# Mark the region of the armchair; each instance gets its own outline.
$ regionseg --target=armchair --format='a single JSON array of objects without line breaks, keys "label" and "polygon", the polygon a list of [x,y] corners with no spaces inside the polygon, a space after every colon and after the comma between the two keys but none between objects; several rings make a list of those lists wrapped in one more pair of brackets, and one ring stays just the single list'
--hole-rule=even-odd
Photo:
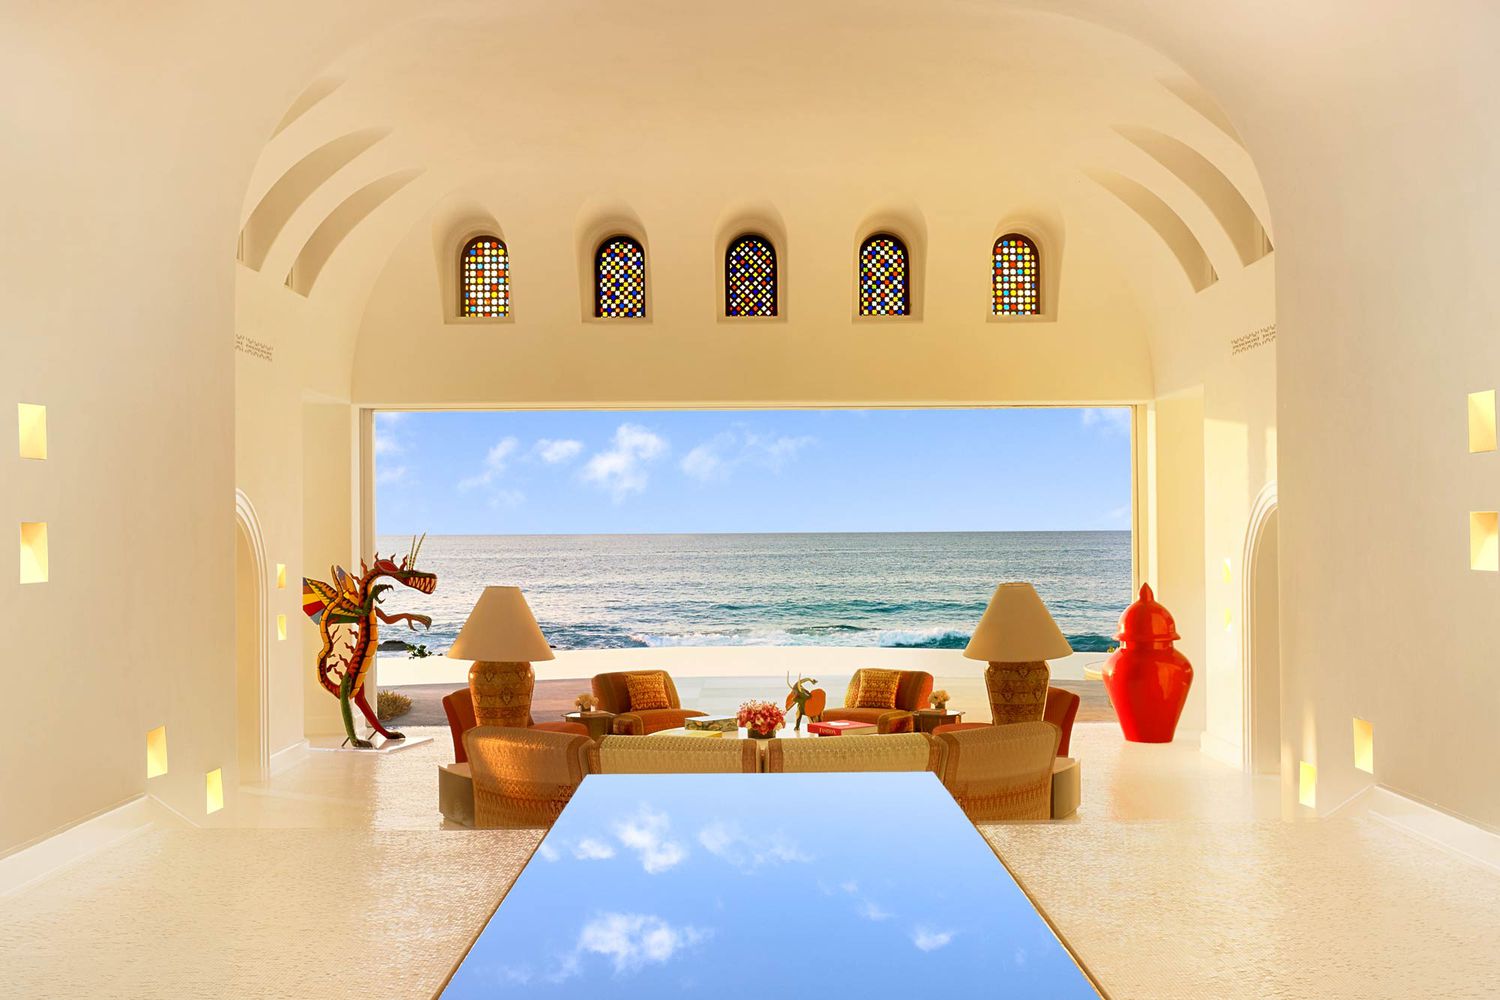
[{"label": "armchair", "polygon": [[[444,697],[442,702],[449,724],[455,752],[455,762],[461,764],[468,762],[463,735],[477,725],[471,690],[466,687],[454,691]],[[528,707],[527,720],[531,729],[588,736],[588,730],[584,725],[564,721],[536,723],[532,720]]]},{"label": "armchair", "polygon": [[588,772],[588,750],[594,743],[585,735],[506,727],[474,727],[463,738],[472,774],[474,795],[474,825],[479,828],[548,827],[554,822]]},{"label": "armchair", "polygon": [[[682,709],[678,692],[669,674],[661,670],[642,670],[598,674],[593,677],[591,683],[593,693],[601,708],[616,715],[613,721],[613,732],[618,735],[642,736],[667,729],[680,728],[688,717],[704,716],[705,712]],[[660,676],[664,683],[666,707],[639,708],[632,705],[629,683],[627,679],[630,675],[643,676]]]},{"label": "armchair", "polygon": [[862,682],[867,673],[867,669],[858,669],[852,676],[846,691],[844,706],[825,709],[822,714],[823,721],[851,720],[875,724],[879,734],[914,732],[914,711],[925,705],[932,690],[933,680],[931,674],[920,671],[897,671],[898,676],[893,707],[878,707],[862,706],[860,694]]},{"label": "armchair", "polygon": [[1053,766],[1058,744],[1058,728],[1045,722],[1029,722],[995,726],[980,726],[939,733],[933,738],[944,746],[940,779],[972,821],[1045,820],[1053,817]]},{"label": "armchair", "polygon": [[[1080,695],[1064,689],[1049,686],[1046,696],[1043,720],[1056,726],[1060,735],[1056,755],[1064,758],[1068,756],[1071,734],[1081,703]],[[936,727],[933,735],[993,727],[993,723],[951,723]]]}]

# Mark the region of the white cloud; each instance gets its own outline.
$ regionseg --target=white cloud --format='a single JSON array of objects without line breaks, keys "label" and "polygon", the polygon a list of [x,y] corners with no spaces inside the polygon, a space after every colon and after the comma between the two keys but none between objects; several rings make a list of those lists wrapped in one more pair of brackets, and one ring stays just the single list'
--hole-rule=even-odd
[{"label": "white cloud", "polygon": [[376,479],[377,483],[383,485],[396,483],[404,480],[409,470],[406,466],[377,466],[377,472]]},{"label": "white cloud", "polygon": [[560,464],[571,460],[579,455],[584,447],[581,441],[569,439],[540,439],[534,444],[533,452],[543,461],[549,464]]},{"label": "white cloud", "polygon": [[636,424],[622,424],[616,430],[611,447],[590,457],[581,473],[583,480],[598,484],[610,492],[617,503],[632,493],[643,492],[649,480],[644,465],[664,455],[668,447],[666,440],[646,428]]},{"label": "white cloud", "polygon": [[544,842],[537,848],[537,854],[545,860],[549,862],[555,862],[561,859],[561,853],[553,846]]},{"label": "white cloud", "polygon": [[872,921],[883,921],[891,918],[893,914],[881,907],[873,901],[865,900],[857,910],[858,914],[865,919]]},{"label": "white cloud", "polygon": [[499,441],[488,451],[483,467],[478,474],[464,479],[459,484],[460,489],[467,490],[490,485],[503,473],[510,458],[517,448],[519,443],[515,437],[509,436]]},{"label": "white cloud", "polygon": [[919,926],[913,930],[912,937],[913,944],[919,949],[925,952],[930,952],[942,948],[950,943],[954,935],[952,931],[933,931],[927,928]]},{"label": "white cloud", "polygon": [[724,431],[696,446],[685,455],[679,464],[685,475],[703,482],[727,480],[737,468],[748,465],[778,473],[799,451],[815,442],[815,438],[808,436],[766,436],[742,427]]},{"label": "white cloud", "polygon": [[602,860],[614,857],[615,851],[613,847],[607,843],[594,838],[582,838],[573,849],[574,857],[581,860]]},{"label": "white cloud", "polygon": [[406,417],[405,413],[397,411],[376,412],[374,420],[373,450],[376,456],[397,454],[405,449],[395,432],[396,428]]},{"label": "white cloud", "polygon": [[600,955],[610,959],[616,974],[636,971],[649,964],[664,964],[679,951],[705,939],[708,934],[692,926],[675,927],[657,916],[621,913],[603,913],[586,923],[580,933],[577,945],[578,953]]},{"label": "white cloud", "polygon": [[743,871],[751,871],[763,866],[797,862],[810,862],[810,858],[780,834],[763,837],[745,835],[737,824],[715,821],[702,829],[698,837],[699,843],[709,852]]},{"label": "white cloud", "polygon": [[1096,408],[1085,408],[1080,411],[1080,420],[1083,427],[1090,428],[1097,428],[1105,434],[1129,434],[1131,427],[1131,410],[1127,407],[1100,407]]},{"label": "white cloud", "polygon": [[670,838],[668,817],[643,807],[635,818],[616,824],[615,835],[624,846],[638,853],[644,870],[649,874],[658,874],[675,866],[687,856],[686,848],[679,842]]}]

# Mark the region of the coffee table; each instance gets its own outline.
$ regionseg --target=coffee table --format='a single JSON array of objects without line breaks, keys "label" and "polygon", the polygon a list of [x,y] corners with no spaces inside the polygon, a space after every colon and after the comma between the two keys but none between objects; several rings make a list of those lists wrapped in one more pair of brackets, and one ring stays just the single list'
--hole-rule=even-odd
[{"label": "coffee table", "polygon": [[[987,998],[1099,999],[1091,980],[933,774],[902,773],[590,775],[583,782],[445,986],[443,997],[458,999],[515,995],[533,999],[648,997],[757,992],[781,998],[933,996],[935,983],[961,983]],[[745,990],[746,979],[768,982],[765,989]]]}]

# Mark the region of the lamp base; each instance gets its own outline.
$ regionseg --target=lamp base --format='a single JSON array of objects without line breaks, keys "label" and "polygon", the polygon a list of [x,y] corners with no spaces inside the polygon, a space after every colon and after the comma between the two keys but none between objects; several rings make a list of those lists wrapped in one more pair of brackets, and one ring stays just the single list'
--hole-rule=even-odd
[{"label": "lamp base", "polygon": [[474,661],[469,672],[469,682],[477,726],[497,726],[527,728],[532,724],[530,709],[534,686],[534,674],[530,662],[506,662]]},{"label": "lamp base", "polygon": [[991,705],[994,725],[1002,725],[1021,722],[1041,721],[1044,717],[1046,699],[1050,678],[1050,669],[1045,661],[1021,663],[1000,663],[991,661],[986,671],[985,681]]}]

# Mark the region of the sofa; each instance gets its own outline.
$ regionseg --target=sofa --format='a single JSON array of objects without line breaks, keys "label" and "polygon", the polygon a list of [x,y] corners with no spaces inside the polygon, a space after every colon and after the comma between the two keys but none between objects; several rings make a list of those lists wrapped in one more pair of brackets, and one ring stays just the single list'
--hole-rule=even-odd
[{"label": "sofa", "polygon": [[816,738],[772,739],[767,743],[766,773],[938,771],[941,765],[941,746],[926,734],[906,733],[886,735],[854,735]]},{"label": "sofa", "polygon": [[[640,670],[596,674],[591,681],[592,690],[601,710],[615,714],[613,729],[614,734],[636,736],[647,735],[667,729],[681,728],[687,718],[703,716],[705,712],[682,709],[677,690],[669,674],[661,670]],[[660,675],[664,680],[667,708],[640,708],[632,705],[628,679],[632,675]]]},{"label": "sofa", "polygon": [[875,724],[879,734],[911,733],[915,730],[913,711],[925,707],[933,686],[933,679],[930,673],[919,671],[896,671],[897,677],[893,702],[890,707],[862,705],[861,688],[869,669],[863,668],[855,671],[847,687],[843,706],[825,709],[822,714],[822,721],[850,720]]},{"label": "sofa", "polygon": [[599,774],[726,773],[759,773],[759,752],[754,742],[747,739],[717,738],[699,738],[659,735],[637,736],[611,735],[605,737],[588,750],[590,773]]}]

